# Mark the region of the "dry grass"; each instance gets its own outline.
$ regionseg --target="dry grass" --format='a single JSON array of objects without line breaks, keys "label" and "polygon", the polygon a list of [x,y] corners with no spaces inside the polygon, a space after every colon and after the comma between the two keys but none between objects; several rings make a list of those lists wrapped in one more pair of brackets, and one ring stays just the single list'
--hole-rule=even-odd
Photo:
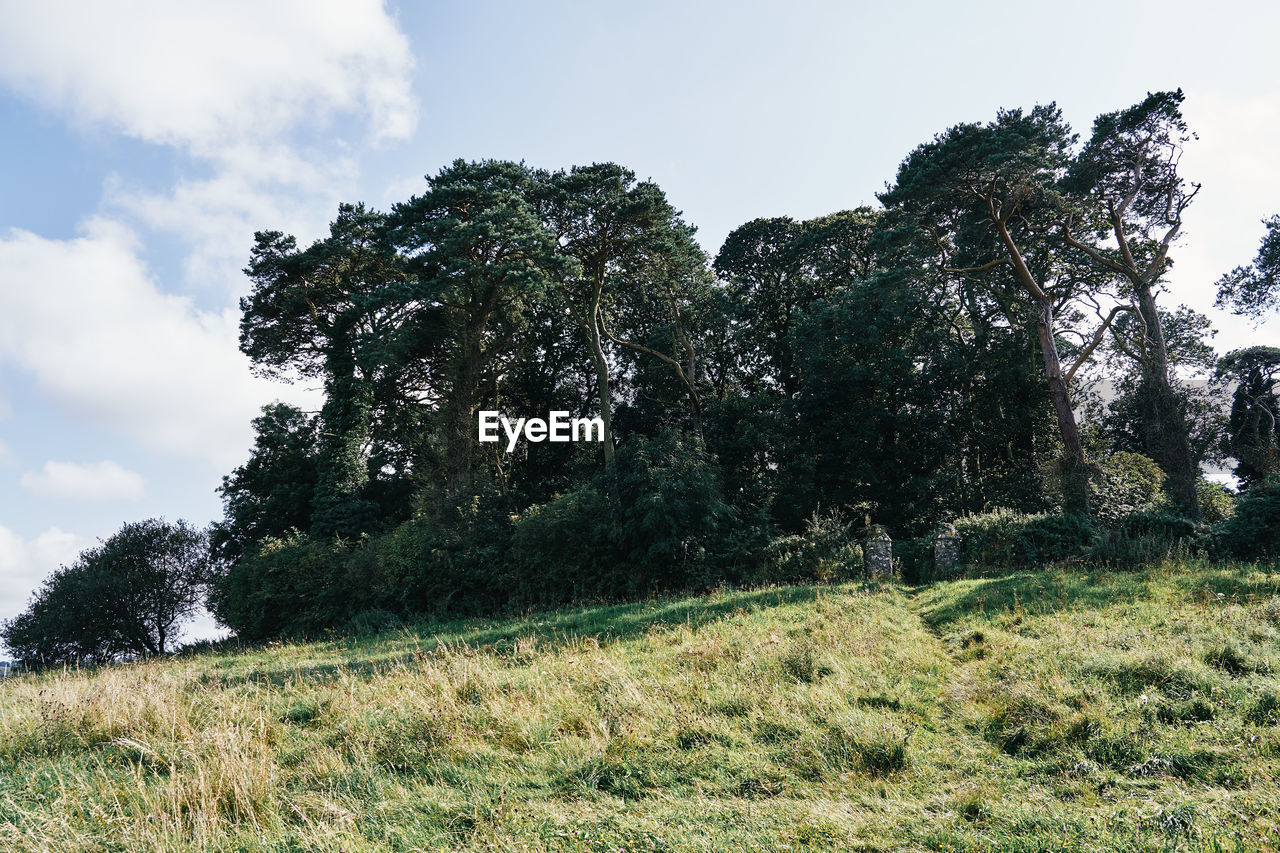
[{"label": "dry grass", "polygon": [[1166,567],[1138,575],[1022,574],[909,589],[853,586],[726,592],[694,599],[541,614],[519,620],[432,625],[375,638],[332,640],[11,679],[0,687],[0,848],[17,851],[255,851],[879,849],[886,850],[1259,849],[1277,840],[1280,634],[1275,577],[1244,569]]}]

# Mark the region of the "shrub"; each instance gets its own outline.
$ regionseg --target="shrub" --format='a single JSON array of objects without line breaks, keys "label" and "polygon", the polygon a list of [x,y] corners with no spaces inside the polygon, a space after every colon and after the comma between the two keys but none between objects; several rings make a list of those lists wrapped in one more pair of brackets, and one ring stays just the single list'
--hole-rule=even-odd
[{"label": "shrub", "polygon": [[1223,555],[1245,560],[1268,561],[1280,561],[1280,478],[1273,478],[1266,482],[1256,484],[1241,496],[1232,515],[1215,526],[1212,532],[1212,539],[1215,550]]},{"label": "shrub", "polygon": [[1122,517],[1095,542],[1089,553],[1090,560],[1099,564],[1124,567],[1159,563],[1174,553],[1188,551],[1201,543],[1201,531],[1193,521],[1171,514],[1146,511],[1131,513]]},{"label": "shrub", "polygon": [[1097,473],[1094,485],[1093,508],[1098,520],[1106,524],[1114,522],[1124,516],[1138,512],[1153,510],[1161,499],[1161,489],[1165,476],[1156,462],[1144,455],[1128,452],[1118,452],[1107,455],[1096,461]]},{"label": "shrub", "polygon": [[265,539],[254,554],[235,563],[215,580],[208,599],[214,615],[243,639],[251,641],[286,635],[298,635],[341,624],[350,612],[343,600],[341,582],[342,564],[349,546],[338,541],[328,545],[319,543],[307,535],[295,531],[283,537]]},{"label": "shrub", "polygon": [[1072,515],[1046,514],[1028,515],[1005,509],[998,509],[988,513],[958,519],[955,525],[962,538],[963,562],[996,567],[1039,565],[1065,560],[1085,554],[1094,540],[1094,530],[1088,519]]},{"label": "shrub", "polygon": [[346,627],[348,632],[358,635],[369,635],[378,634],[399,628],[403,625],[403,621],[397,614],[381,608],[372,608],[361,611],[347,621]]},{"label": "shrub", "polygon": [[[624,593],[706,586],[718,578],[714,558],[726,533],[733,527],[737,515],[722,498],[717,467],[699,440],[676,430],[667,430],[654,437],[635,436],[616,454],[616,489],[619,520],[617,539],[624,559],[633,567],[634,575],[620,592]],[[610,489],[597,486],[603,494]]]},{"label": "shrub", "polygon": [[766,575],[755,580],[778,583],[816,582],[825,583],[854,577],[860,570],[862,559],[862,549],[852,536],[850,523],[838,510],[824,514],[816,512],[810,517],[802,534],[779,537],[770,542],[766,554]]},{"label": "shrub", "polygon": [[1200,479],[1197,484],[1197,493],[1201,514],[1202,521],[1207,524],[1216,524],[1229,518],[1234,512],[1237,500],[1237,495],[1222,484]]},{"label": "shrub", "polygon": [[495,612],[507,603],[512,595],[513,577],[508,565],[513,522],[502,513],[500,501],[493,495],[482,495],[459,511],[454,518],[443,521],[423,517],[406,521],[390,534],[373,543],[384,564],[379,573],[384,593],[380,598],[389,609],[437,615],[450,614],[471,615]]},{"label": "shrub", "polygon": [[606,596],[628,586],[631,573],[623,564],[617,543],[618,530],[615,515],[606,497],[593,485],[585,485],[525,511],[515,520],[510,553],[515,593],[522,602],[549,603],[584,597]]}]

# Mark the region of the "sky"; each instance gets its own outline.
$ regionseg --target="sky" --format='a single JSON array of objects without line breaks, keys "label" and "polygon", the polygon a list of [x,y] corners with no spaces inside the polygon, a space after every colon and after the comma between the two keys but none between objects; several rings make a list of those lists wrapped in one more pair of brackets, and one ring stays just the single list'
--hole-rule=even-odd
[{"label": "sky", "polygon": [[[465,2],[381,3],[374,0],[228,0],[206,4],[0,0],[0,620],[18,614],[46,574],[127,522],[160,516],[204,525],[222,514],[216,488],[252,446],[251,417],[275,398],[315,409],[317,390],[254,378],[237,347],[238,299],[249,290],[243,270],[255,230],[284,230],[305,244],[323,234],[340,201],[362,201],[382,209],[425,189],[424,177],[456,158],[508,158],[550,168],[613,160],[660,184],[713,255],[731,229],[760,215],[807,218],[874,202],[908,151],[957,122],[990,120],[998,109],[1055,101],[1078,132],[1086,134],[1095,115],[1134,104],[1149,91],[1183,88],[1185,116],[1198,137],[1183,156],[1183,173],[1203,185],[1175,251],[1166,304],[1186,303],[1215,320],[1220,351],[1254,343],[1280,344],[1280,315],[1259,327],[1212,309],[1214,280],[1256,254],[1264,217],[1280,213],[1280,65],[1273,56],[1280,4],[1161,2],[1042,4],[923,2]],[[188,636],[213,632],[206,618]]]}]

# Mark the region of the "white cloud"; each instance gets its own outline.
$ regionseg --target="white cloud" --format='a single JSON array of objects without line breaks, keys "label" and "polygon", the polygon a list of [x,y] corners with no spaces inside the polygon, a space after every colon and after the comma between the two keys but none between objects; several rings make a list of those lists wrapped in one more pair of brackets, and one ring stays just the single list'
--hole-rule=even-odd
[{"label": "white cloud", "polygon": [[321,164],[308,162],[284,146],[230,148],[219,157],[222,170],[210,178],[180,180],[169,192],[161,193],[140,190],[113,179],[107,182],[105,205],[112,210],[135,218],[149,228],[170,233],[183,243],[189,251],[182,267],[187,288],[241,295],[246,279],[239,273],[245,264],[255,231],[269,229],[295,234],[302,240],[321,234],[343,198],[354,193],[356,167],[350,159],[343,158]]},{"label": "white cloud", "polygon": [[40,472],[25,472],[20,479],[20,486],[40,496],[90,501],[121,500],[137,500],[145,495],[145,482],[142,476],[110,460],[85,465],[50,460],[46,462]]},{"label": "white cloud", "polygon": [[[0,85],[7,85],[82,127],[111,130],[146,142],[174,146],[209,167],[160,193],[108,177],[102,212],[86,221],[81,238],[54,241],[20,229],[0,235],[0,365],[11,364],[33,375],[39,389],[80,421],[116,430],[154,449],[207,459],[224,469],[243,460],[251,439],[250,420],[265,401],[281,397],[313,404],[315,394],[253,379],[238,346],[238,297],[247,283],[241,274],[255,230],[271,227],[307,237],[318,234],[356,181],[356,149],[325,128],[336,115],[362,114],[362,142],[408,138],[416,122],[409,44],[380,0],[301,0],[176,4],[159,0],[106,4],[55,2],[29,4],[1,2],[5,23],[0,29]],[[149,231],[174,237],[186,251],[181,281],[157,282],[142,259]],[[174,292],[210,291],[221,310],[198,310],[193,301]],[[303,150],[290,145],[302,137],[311,140]]]},{"label": "white cloud", "polygon": [[148,142],[182,146],[200,154],[239,140],[273,138],[303,120],[325,120],[337,112],[363,110],[374,139],[406,139],[415,127],[416,113],[409,82],[413,61],[408,42],[380,0],[223,0],[217,3],[174,3],[167,0],[136,0],[106,4],[47,0],[40,3],[4,2],[4,27],[0,29],[0,77],[28,96],[84,125],[105,127]]},{"label": "white cloud", "polygon": [[[238,296],[244,291],[242,269],[256,229],[284,230],[305,240],[320,234],[341,200],[354,190],[356,143],[407,139],[415,129],[417,105],[411,90],[413,59],[408,41],[381,0],[235,0],[197,5],[148,0],[109,4],[60,2],[4,4],[5,20],[0,32],[0,81],[81,127],[102,128],[153,143],[172,146],[211,167],[211,176],[181,177],[169,191],[146,190],[114,176],[107,179],[103,211],[175,237],[188,253],[183,264],[183,289]],[[358,140],[342,140],[329,125],[337,115],[360,115]],[[325,131],[295,151],[298,130]]]},{"label": "white cloud", "polygon": [[242,461],[251,441],[249,421],[264,403],[289,389],[250,376],[248,360],[238,350],[238,311],[230,308],[215,313],[196,310],[189,298],[163,293],[139,258],[133,234],[116,223],[93,219],[82,238],[60,241],[13,229],[0,241],[0,358],[30,372],[41,389],[81,421],[114,429],[156,449],[209,460],[224,468]]},{"label": "white cloud", "polygon": [[0,525],[0,619],[10,618],[22,611],[31,594],[48,574],[60,566],[71,563],[91,542],[85,537],[50,527],[33,540],[27,541],[9,528]]}]

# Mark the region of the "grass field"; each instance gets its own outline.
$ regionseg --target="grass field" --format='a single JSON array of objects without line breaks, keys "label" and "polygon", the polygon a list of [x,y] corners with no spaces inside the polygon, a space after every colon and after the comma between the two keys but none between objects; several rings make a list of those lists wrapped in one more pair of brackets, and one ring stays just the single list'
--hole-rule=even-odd
[{"label": "grass field", "polygon": [[913,588],[895,586],[790,587],[535,614],[520,619],[427,625],[370,638],[344,638],[177,658],[88,672],[22,676],[0,684],[0,850],[33,851],[733,850],[1255,850],[1280,846],[1280,575],[1246,567],[1168,565],[1133,573],[1027,572]]}]

